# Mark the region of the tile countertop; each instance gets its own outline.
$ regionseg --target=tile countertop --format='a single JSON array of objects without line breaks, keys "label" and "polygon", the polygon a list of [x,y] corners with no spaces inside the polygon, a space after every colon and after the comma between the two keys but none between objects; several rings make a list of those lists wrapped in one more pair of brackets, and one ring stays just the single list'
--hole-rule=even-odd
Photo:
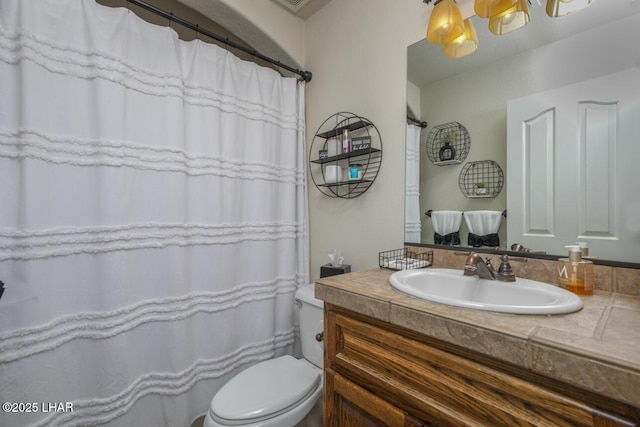
[{"label": "tile countertop", "polygon": [[392,271],[381,269],[373,269],[319,279],[315,287],[316,297],[328,303],[371,317],[526,368],[536,373],[605,395],[640,408],[640,297],[601,291],[596,291],[593,296],[582,297],[584,308],[578,312],[565,315],[515,315],[489,312],[455,307],[415,298],[394,289],[387,281]]}]

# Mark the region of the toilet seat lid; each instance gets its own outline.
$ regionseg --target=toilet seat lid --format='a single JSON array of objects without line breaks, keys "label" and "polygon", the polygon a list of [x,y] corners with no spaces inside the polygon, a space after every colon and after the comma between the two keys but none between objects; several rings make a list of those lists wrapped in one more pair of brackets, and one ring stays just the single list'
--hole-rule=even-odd
[{"label": "toilet seat lid", "polygon": [[211,403],[211,412],[218,418],[231,421],[245,421],[260,418],[264,418],[285,410],[305,398],[317,388],[321,379],[321,371],[304,360],[300,360],[288,355],[258,363],[243,371],[234,377],[217,392]]}]

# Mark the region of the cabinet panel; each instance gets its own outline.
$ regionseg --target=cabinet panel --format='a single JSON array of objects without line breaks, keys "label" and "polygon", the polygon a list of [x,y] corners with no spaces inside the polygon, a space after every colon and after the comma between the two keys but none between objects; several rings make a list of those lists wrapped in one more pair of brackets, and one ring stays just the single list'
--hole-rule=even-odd
[{"label": "cabinet panel", "polygon": [[327,395],[331,397],[325,406],[325,418],[328,426],[345,427],[405,426],[423,426],[423,424],[387,402],[354,383],[330,370],[325,373]]},{"label": "cabinet panel", "polygon": [[547,389],[468,359],[427,345],[419,341],[342,314],[329,311],[325,325],[327,336],[326,343],[327,361],[332,370],[398,409],[425,421],[429,425],[580,426],[608,425],[611,421],[616,425],[627,425],[615,418],[599,414],[590,406]]}]

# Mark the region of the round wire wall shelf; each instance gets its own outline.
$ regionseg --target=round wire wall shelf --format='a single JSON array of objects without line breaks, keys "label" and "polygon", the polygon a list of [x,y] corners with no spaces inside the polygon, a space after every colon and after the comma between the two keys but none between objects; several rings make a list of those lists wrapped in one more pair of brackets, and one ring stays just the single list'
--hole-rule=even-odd
[{"label": "round wire wall shelf", "polygon": [[[313,139],[309,154],[310,175],[318,190],[329,197],[351,199],[359,196],[368,190],[375,180],[378,174],[382,159],[382,142],[379,131],[373,123],[365,118],[349,112],[340,112],[329,117],[319,127]],[[343,145],[345,132],[347,133],[349,142]]]},{"label": "round wire wall shelf", "polygon": [[485,160],[481,161],[468,162],[461,171],[459,177],[459,187],[464,196],[468,198],[495,198],[502,190],[504,183],[504,175],[502,170],[498,164],[492,160]]},{"label": "round wire wall shelf", "polygon": [[450,122],[443,124],[434,126],[431,130],[426,138],[426,146],[427,156],[433,164],[440,166],[454,164],[459,164],[466,159],[470,149],[470,137],[466,128],[458,122]]}]

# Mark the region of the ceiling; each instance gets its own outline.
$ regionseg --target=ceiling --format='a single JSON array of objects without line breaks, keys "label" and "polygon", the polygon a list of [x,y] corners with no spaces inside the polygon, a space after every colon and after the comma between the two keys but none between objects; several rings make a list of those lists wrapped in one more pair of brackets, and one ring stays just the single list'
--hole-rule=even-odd
[{"label": "ceiling", "polygon": [[[458,59],[451,59],[445,56],[440,45],[431,44],[426,39],[414,44],[408,48],[408,80],[419,87],[487,64],[523,51],[532,49],[604,24],[609,23],[640,12],[640,0],[594,0],[592,4],[585,9],[559,18],[549,18],[546,14],[544,6],[539,5],[547,2],[543,0],[531,0],[530,21],[526,26],[506,35],[496,36],[488,31],[488,19],[473,18],[479,41],[479,50],[469,56]],[[460,0],[459,3],[467,2],[470,0]]]},{"label": "ceiling", "polygon": [[304,20],[308,19],[310,17],[322,8],[328,4],[332,0],[271,0],[278,4],[287,10],[287,11]]}]

